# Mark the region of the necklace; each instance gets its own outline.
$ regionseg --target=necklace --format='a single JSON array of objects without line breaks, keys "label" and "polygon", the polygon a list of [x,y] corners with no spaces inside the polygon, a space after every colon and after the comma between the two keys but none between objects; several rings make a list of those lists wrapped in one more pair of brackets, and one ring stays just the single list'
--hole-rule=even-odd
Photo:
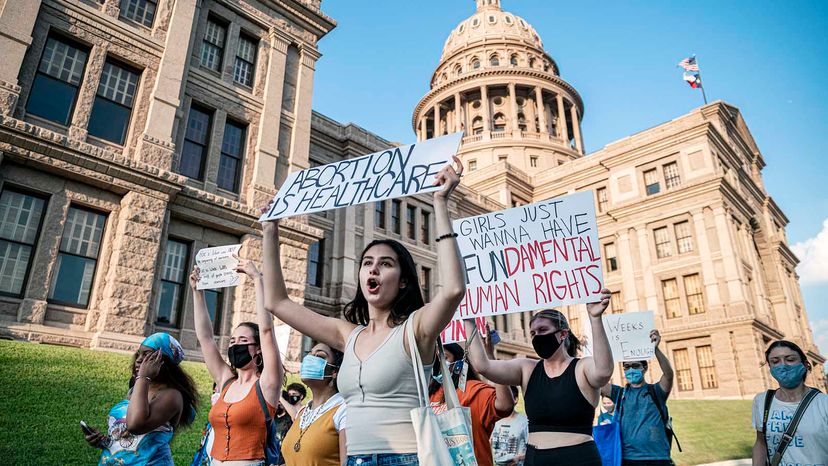
[{"label": "necklace", "polygon": [[[294,452],[299,452],[301,448],[301,441],[303,437],[313,424],[321,415],[323,413],[328,411],[324,408],[329,405],[331,401],[335,399],[338,394],[337,394],[327,400],[326,402],[315,408],[311,408],[313,401],[303,410],[300,418],[299,425],[300,430],[299,437],[293,446]],[[307,419],[306,428],[302,428],[301,426]]]}]

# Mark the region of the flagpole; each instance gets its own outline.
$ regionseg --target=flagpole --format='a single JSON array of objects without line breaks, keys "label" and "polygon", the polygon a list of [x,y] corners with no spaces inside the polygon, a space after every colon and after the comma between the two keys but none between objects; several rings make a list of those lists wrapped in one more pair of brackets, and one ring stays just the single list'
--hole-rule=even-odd
[{"label": "flagpole", "polygon": [[705,87],[704,82],[701,75],[700,68],[701,68],[698,59],[694,54],[693,56],[695,59],[696,64],[698,67],[698,74],[700,85],[700,86],[702,93],[705,106],[706,104],[707,106],[708,102],[705,91]]}]

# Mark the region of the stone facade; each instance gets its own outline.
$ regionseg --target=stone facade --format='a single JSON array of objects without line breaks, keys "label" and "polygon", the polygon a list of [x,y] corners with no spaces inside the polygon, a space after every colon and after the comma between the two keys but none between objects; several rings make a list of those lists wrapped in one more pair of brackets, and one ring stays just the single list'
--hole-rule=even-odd
[{"label": "stone facade", "polygon": [[[260,259],[261,247],[257,214],[290,171],[358,156],[397,145],[353,124],[341,124],[310,110],[318,42],[336,23],[320,11],[320,1],[126,0],[0,0],[0,46],[6,59],[0,66],[0,190],[9,205],[29,207],[28,229],[0,233],[0,335],[33,341],[131,352],[143,336],[162,329],[178,337],[192,358],[198,358],[187,275],[200,248],[241,242],[243,257]],[[771,384],[767,372],[758,370],[766,342],[784,337],[802,344],[820,375],[824,361],[813,342],[784,229],[787,219],[761,185],[764,161],[738,109],[720,101],[624,139],[586,156],[580,126],[585,107],[575,88],[560,77],[556,61],[545,52],[539,35],[524,19],[501,10],[499,0],[478,0],[477,12],[451,32],[427,94],[413,111],[412,127],[420,140],[459,130],[467,131],[460,153],[469,171],[449,208],[456,219],[587,189],[595,190],[608,286],[614,290],[613,312],[655,309],[666,352],[680,371],[676,398],[747,397]],[[431,196],[416,196],[289,219],[282,223],[283,261],[290,296],[323,314],[336,316],[355,293],[359,253],[375,238],[394,238],[406,244],[417,262],[426,298],[438,292]],[[46,78],[68,79],[41,63],[56,38],[87,54],[73,87],[74,96],[65,122],[38,116],[38,88]],[[95,136],[94,122],[113,62],[138,75],[122,143]],[[216,337],[223,347],[234,325],[253,318],[253,284],[246,282],[215,295]],[[528,338],[528,315],[518,314],[493,319],[504,339],[498,350],[503,357],[533,354]],[[56,283],[71,259],[86,264],[72,303],[59,298]],[[295,369],[300,349],[312,343],[294,333],[288,349],[289,366]],[[83,219],[103,219],[99,230],[74,229],[80,211]],[[565,309],[576,329],[584,321],[582,305]],[[135,5],[154,5],[153,14],[136,15]],[[191,171],[192,153],[199,153],[197,173]],[[231,142],[241,127],[240,144]]]}]

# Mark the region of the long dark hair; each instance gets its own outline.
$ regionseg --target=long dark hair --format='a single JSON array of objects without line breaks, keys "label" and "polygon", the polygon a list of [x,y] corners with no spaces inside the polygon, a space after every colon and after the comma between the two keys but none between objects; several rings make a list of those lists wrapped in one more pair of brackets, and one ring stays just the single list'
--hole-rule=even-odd
[{"label": "long dark hair", "polygon": [[765,362],[769,365],[769,357],[772,350],[781,347],[790,349],[798,354],[802,363],[806,367],[806,372],[803,378],[803,383],[807,376],[807,372],[811,371],[812,367],[803,350],[796,344],[787,340],[777,340],[770,345],[765,352]]},{"label": "long dark hair", "polygon": [[[415,311],[425,305],[420,289],[416,265],[409,251],[399,242],[387,239],[373,241],[365,247],[360,257],[360,268],[364,259],[365,253],[374,246],[382,244],[389,246],[396,254],[401,271],[400,280],[405,281],[406,286],[399,291],[391,307],[388,323],[393,326],[397,326],[401,324]],[[368,303],[362,291],[361,282],[357,288],[355,298],[344,307],[343,315],[348,322],[359,325],[367,325],[369,321]]]},{"label": "long dark hair", "polygon": [[545,318],[551,320],[559,330],[568,330],[569,332],[567,338],[563,342],[568,354],[573,357],[576,357],[581,347],[581,342],[573,333],[568,323],[566,316],[558,310],[554,309],[547,309],[539,312],[532,316],[530,324],[538,318]]},{"label": "long dark hair", "polygon": [[[331,384],[335,392],[339,392],[337,380],[338,378],[339,372],[341,369],[344,358],[344,353],[334,348],[329,347],[331,355],[332,360],[330,364],[337,367],[331,368],[332,370]],[[337,374],[334,378],[333,373]]]},{"label": "long dark hair", "polygon": [[[183,399],[183,407],[182,412],[175,427],[181,426],[186,427],[191,425],[195,419],[195,415],[197,410],[199,397],[195,382],[181,367],[166,356],[162,354],[163,365],[161,364],[159,372],[153,381],[179,391]],[[133,373],[133,375],[130,379],[129,384],[130,389],[135,385],[137,373]],[[134,368],[138,353],[133,356],[131,368]]]},{"label": "long dark hair", "polygon": [[[253,336],[255,344],[261,346],[260,336],[259,325],[253,322],[243,322],[238,325],[238,327],[244,326],[250,328],[253,332]],[[263,354],[259,353],[257,362],[255,360],[257,374],[261,374],[264,368],[263,361]],[[284,349],[281,350],[284,351]]]},{"label": "long dark hair", "polygon": [[[454,356],[454,361],[459,361],[463,359],[464,351],[460,345],[455,343],[450,343],[443,346],[445,351],[450,353]],[[468,365],[467,380],[479,380],[479,377],[470,361],[466,360],[464,364]],[[432,378],[429,385],[429,396],[430,396],[437,392],[442,385]],[[435,358],[432,371],[433,375],[441,374],[441,370],[439,358]],[[460,374],[456,374],[452,370],[452,380],[456,388],[459,383]]]}]

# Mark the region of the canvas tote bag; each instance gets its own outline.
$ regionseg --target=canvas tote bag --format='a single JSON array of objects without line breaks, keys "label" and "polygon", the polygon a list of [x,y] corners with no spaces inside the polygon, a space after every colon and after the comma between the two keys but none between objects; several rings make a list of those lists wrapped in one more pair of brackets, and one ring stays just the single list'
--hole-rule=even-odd
[{"label": "canvas tote bag", "polygon": [[474,454],[470,409],[460,405],[454,385],[446,364],[442,346],[437,343],[441,372],[444,378],[442,383],[448,410],[438,415],[433,412],[428,395],[428,385],[423,364],[417,347],[412,325],[413,314],[405,324],[413,368],[417,385],[420,407],[410,410],[418,447],[418,459],[421,465],[448,466],[462,465],[469,466],[478,466]]}]

